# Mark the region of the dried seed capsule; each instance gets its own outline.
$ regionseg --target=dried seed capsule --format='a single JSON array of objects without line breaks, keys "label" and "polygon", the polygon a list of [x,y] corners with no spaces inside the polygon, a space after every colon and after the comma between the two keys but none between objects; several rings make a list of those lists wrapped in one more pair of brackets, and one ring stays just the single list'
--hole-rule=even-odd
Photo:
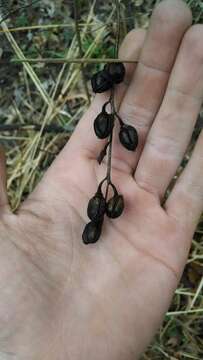
[{"label": "dried seed capsule", "polygon": [[136,148],[138,144],[138,134],[136,130],[133,126],[123,124],[120,129],[119,138],[121,143],[126,149],[130,151],[134,151]]},{"label": "dried seed capsule", "polygon": [[113,82],[113,83],[118,84],[122,82],[125,76],[125,67],[123,63],[108,63],[110,64],[106,64],[104,68],[109,74]]},{"label": "dried seed capsule", "polygon": [[98,191],[93,198],[89,201],[88,206],[87,212],[89,219],[95,222],[101,221],[103,218],[105,213],[106,203],[105,199],[100,191]]},{"label": "dried seed capsule", "polygon": [[95,93],[101,93],[106,91],[112,88],[113,84],[111,78],[108,73],[104,70],[103,70],[93,75],[93,76],[91,80],[92,88]]},{"label": "dried seed capsule", "polygon": [[99,239],[101,235],[102,229],[102,223],[98,223],[90,222],[85,226],[85,228],[83,232],[82,237],[84,244],[91,244],[96,243]]},{"label": "dried seed capsule", "polygon": [[94,122],[94,130],[98,138],[103,139],[107,138],[110,135],[114,125],[114,116],[111,114],[106,113],[108,112],[102,111],[96,118]]},{"label": "dried seed capsule", "polygon": [[122,213],[124,209],[124,199],[122,195],[116,194],[108,201],[106,208],[106,213],[109,218],[113,218],[113,219],[118,217],[121,216]]}]

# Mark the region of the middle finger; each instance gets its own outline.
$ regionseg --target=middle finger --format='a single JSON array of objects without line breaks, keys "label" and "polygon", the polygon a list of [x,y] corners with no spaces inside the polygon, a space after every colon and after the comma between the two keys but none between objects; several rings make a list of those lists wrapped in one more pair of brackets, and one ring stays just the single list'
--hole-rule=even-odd
[{"label": "middle finger", "polygon": [[117,168],[128,171],[132,173],[136,165],[142,151],[147,134],[149,130],[162,101],[169,77],[180,43],[185,32],[191,24],[192,18],[190,11],[186,4],[179,0],[167,0],[162,2],[156,7],[152,16],[148,33],[143,48],[136,71],[122,103],[119,113],[124,122],[133,125],[137,128],[139,136],[139,144],[136,153],[126,151],[120,144],[117,137],[115,137],[114,145],[114,149],[112,157],[112,165]]}]

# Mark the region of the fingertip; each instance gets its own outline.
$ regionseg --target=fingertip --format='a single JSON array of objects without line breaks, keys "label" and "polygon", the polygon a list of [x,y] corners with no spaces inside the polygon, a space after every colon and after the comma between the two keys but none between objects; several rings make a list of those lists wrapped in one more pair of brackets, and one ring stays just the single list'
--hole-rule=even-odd
[{"label": "fingertip", "polygon": [[[164,0],[157,5],[152,15],[151,21],[155,21],[159,20],[159,23],[164,27],[165,25],[169,25],[171,22],[174,26],[178,25],[181,28],[186,30],[192,23],[192,13],[190,9],[186,3],[181,0]],[[162,29],[163,31],[163,28],[159,28]]]},{"label": "fingertip", "polygon": [[135,58],[142,48],[145,38],[146,34],[146,30],[142,29],[133,29],[126,35],[121,45],[119,52],[119,57],[123,59],[131,59]]},{"label": "fingertip", "polygon": [[158,68],[164,71],[169,72],[171,71],[171,65],[173,64],[183,37],[187,30],[191,26],[192,20],[192,16],[191,12],[189,8],[183,1],[179,0],[165,0],[155,7],[152,15],[149,28],[146,39],[141,56],[142,57],[142,61],[145,65],[149,65],[155,68]]},{"label": "fingertip", "polygon": [[198,62],[202,64],[203,62],[203,40],[202,42],[203,36],[203,25],[201,24],[196,24],[191,27],[188,30],[185,34],[183,41],[187,51],[188,51],[188,53],[192,52],[194,58],[197,59]]}]

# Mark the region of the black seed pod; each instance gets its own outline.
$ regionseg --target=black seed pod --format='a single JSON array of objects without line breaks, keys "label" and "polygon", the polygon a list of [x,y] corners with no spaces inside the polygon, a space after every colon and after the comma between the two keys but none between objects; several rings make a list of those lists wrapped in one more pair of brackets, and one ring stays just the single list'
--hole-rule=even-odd
[{"label": "black seed pod", "polygon": [[121,143],[126,149],[130,151],[134,151],[136,148],[138,144],[138,134],[136,130],[133,126],[123,124],[120,129],[119,138]]},{"label": "black seed pod", "polygon": [[103,139],[107,138],[110,135],[114,125],[114,116],[111,114],[106,113],[108,112],[102,111],[96,118],[94,122],[94,130],[98,138]]},{"label": "black seed pod", "polygon": [[125,76],[125,67],[123,63],[108,63],[110,64],[106,64],[104,70],[108,73],[111,78],[113,82],[113,83],[118,84],[122,82]]},{"label": "black seed pod", "polygon": [[106,203],[106,202],[101,191],[98,191],[93,198],[89,201],[88,206],[87,212],[88,216],[92,221],[97,222],[101,221],[103,218],[105,213]]},{"label": "black seed pod", "polygon": [[85,226],[82,237],[84,244],[91,244],[96,243],[99,239],[101,235],[102,229],[102,223],[98,223],[90,222]]},{"label": "black seed pod", "polygon": [[101,93],[106,91],[112,88],[113,84],[112,80],[108,73],[104,70],[103,70],[93,75],[93,76],[91,80],[92,88],[95,93]]},{"label": "black seed pod", "polygon": [[122,195],[115,194],[108,202],[106,208],[106,213],[109,218],[113,218],[113,219],[118,217],[121,216],[122,213],[124,209],[124,199]]}]

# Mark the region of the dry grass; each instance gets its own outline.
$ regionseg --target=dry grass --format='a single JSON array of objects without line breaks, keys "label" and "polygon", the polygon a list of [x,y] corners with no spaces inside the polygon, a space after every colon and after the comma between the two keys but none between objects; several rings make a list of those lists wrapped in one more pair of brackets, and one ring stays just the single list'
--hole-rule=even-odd
[{"label": "dry grass", "polygon": [[[69,59],[79,57],[81,52],[78,46],[78,38],[75,34],[75,26],[72,2],[68,1],[68,6],[62,1],[41,0],[40,5],[36,5],[30,10],[24,10],[1,24],[3,32],[0,32],[2,53],[1,57],[5,62],[0,69],[0,124],[15,124],[22,125],[22,129],[17,131],[0,132],[0,140],[6,148],[8,161],[8,186],[10,201],[14,210],[22,199],[29,194],[60,150],[68,140],[77,122],[88,105],[87,91],[84,87],[81,74],[81,67],[79,63],[50,64],[8,63],[13,59],[24,59],[32,57],[49,57]],[[203,359],[203,261],[203,221],[202,219],[194,236],[191,252],[182,279],[174,297],[170,310],[166,316],[165,321],[154,342],[142,358],[143,360],[174,359]],[[116,10],[110,2],[81,1],[80,5],[82,12],[79,24],[83,55],[87,59],[112,57],[116,27],[114,22],[116,18]],[[133,25],[146,27],[155,1],[127,0],[122,2],[121,12],[122,24],[122,37]],[[195,22],[203,20],[203,6],[201,1],[187,1],[193,10]],[[101,65],[98,64],[85,64],[83,71],[88,82],[93,71]],[[50,124],[57,124],[63,129],[62,133],[53,132],[49,133],[45,131]],[[34,131],[28,127],[32,124],[41,125],[40,131]],[[133,10],[137,16],[132,17]]]}]

